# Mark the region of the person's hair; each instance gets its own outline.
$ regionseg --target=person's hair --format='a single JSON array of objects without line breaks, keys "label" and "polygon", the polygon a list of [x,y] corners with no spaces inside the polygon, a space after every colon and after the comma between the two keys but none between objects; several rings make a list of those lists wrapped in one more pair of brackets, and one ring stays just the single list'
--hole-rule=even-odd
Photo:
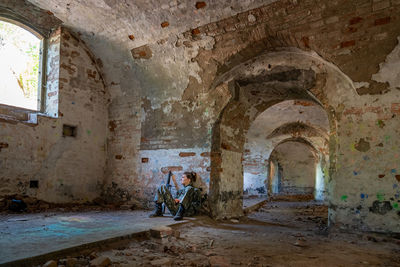
[{"label": "person's hair", "polygon": [[184,172],[184,175],[194,183],[196,180],[196,173],[194,172],[190,172],[186,171],[188,172]]}]

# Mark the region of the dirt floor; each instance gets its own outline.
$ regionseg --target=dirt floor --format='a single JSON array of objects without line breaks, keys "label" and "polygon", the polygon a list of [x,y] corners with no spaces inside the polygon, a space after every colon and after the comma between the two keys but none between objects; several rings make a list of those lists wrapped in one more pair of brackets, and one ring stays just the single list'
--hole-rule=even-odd
[{"label": "dirt floor", "polygon": [[68,267],[67,260],[75,266],[95,265],[104,266],[108,264],[112,266],[400,266],[400,243],[399,239],[387,236],[374,234],[356,234],[342,233],[338,231],[328,231],[326,227],[327,217],[327,208],[315,202],[269,202],[257,212],[252,213],[245,218],[223,222],[216,222],[206,217],[202,217],[184,224],[177,226],[171,231],[167,230],[161,232],[162,238],[146,237],[139,240],[135,240],[126,245],[103,251],[93,252],[89,255],[82,255],[76,258],[64,259],[57,262]]}]

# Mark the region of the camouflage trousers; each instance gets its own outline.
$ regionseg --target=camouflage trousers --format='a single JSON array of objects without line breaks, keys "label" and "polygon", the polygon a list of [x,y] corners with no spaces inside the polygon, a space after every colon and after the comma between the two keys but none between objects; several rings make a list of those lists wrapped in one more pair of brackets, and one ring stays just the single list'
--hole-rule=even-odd
[{"label": "camouflage trousers", "polygon": [[184,211],[184,215],[186,216],[190,216],[194,214],[194,211],[192,206],[193,198],[193,191],[195,190],[189,190],[181,196],[176,197],[180,199],[180,203],[176,203],[175,200],[170,191],[166,185],[161,185],[158,189],[156,193],[154,201],[158,203],[164,203],[165,205],[171,213],[172,215],[176,214],[179,208],[179,204],[183,205]]}]

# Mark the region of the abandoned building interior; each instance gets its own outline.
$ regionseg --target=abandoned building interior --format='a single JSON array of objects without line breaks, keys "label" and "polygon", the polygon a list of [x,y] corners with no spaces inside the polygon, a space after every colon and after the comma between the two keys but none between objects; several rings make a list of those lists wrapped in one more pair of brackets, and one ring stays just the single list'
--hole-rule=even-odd
[{"label": "abandoned building interior", "polygon": [[[9,266],[338,266],[400,266],[400,0],[209,0],[203,1],[181,0],[0,0],[0,265]],[[175,222],[167,211],[163,217],[147,218],[154,205],[155,190],[166,181],[169,171],[179,178],[185,170],[197,172],[195,186],[201,190],[203,200],[199,215]]]}]

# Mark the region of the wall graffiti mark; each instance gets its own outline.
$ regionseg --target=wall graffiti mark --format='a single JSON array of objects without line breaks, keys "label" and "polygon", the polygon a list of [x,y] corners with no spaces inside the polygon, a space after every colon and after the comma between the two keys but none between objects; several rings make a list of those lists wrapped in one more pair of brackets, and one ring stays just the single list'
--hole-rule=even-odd
[{"label": "wall graffiti mark", "polygon": [[385,124],[382,120],[378,120],[377,123],[377,127],[378,125],[381,129],[382,128],[386,125]]},{"label": "wall graffiti mark", "polygon": [[380,201],[376,200],[378,201],[374,201],[372,205],[369,209],[372,212],[378,214],[383,215],[392,210],[393,209],[391,204],[390,201],[383,201],[385,202]]},{"label": "wall graffiti mark", "polygon": [[376,195],[376,196],[379,201],[383,201],[385,198],[385,194],[381,192],[378,192]]}]

